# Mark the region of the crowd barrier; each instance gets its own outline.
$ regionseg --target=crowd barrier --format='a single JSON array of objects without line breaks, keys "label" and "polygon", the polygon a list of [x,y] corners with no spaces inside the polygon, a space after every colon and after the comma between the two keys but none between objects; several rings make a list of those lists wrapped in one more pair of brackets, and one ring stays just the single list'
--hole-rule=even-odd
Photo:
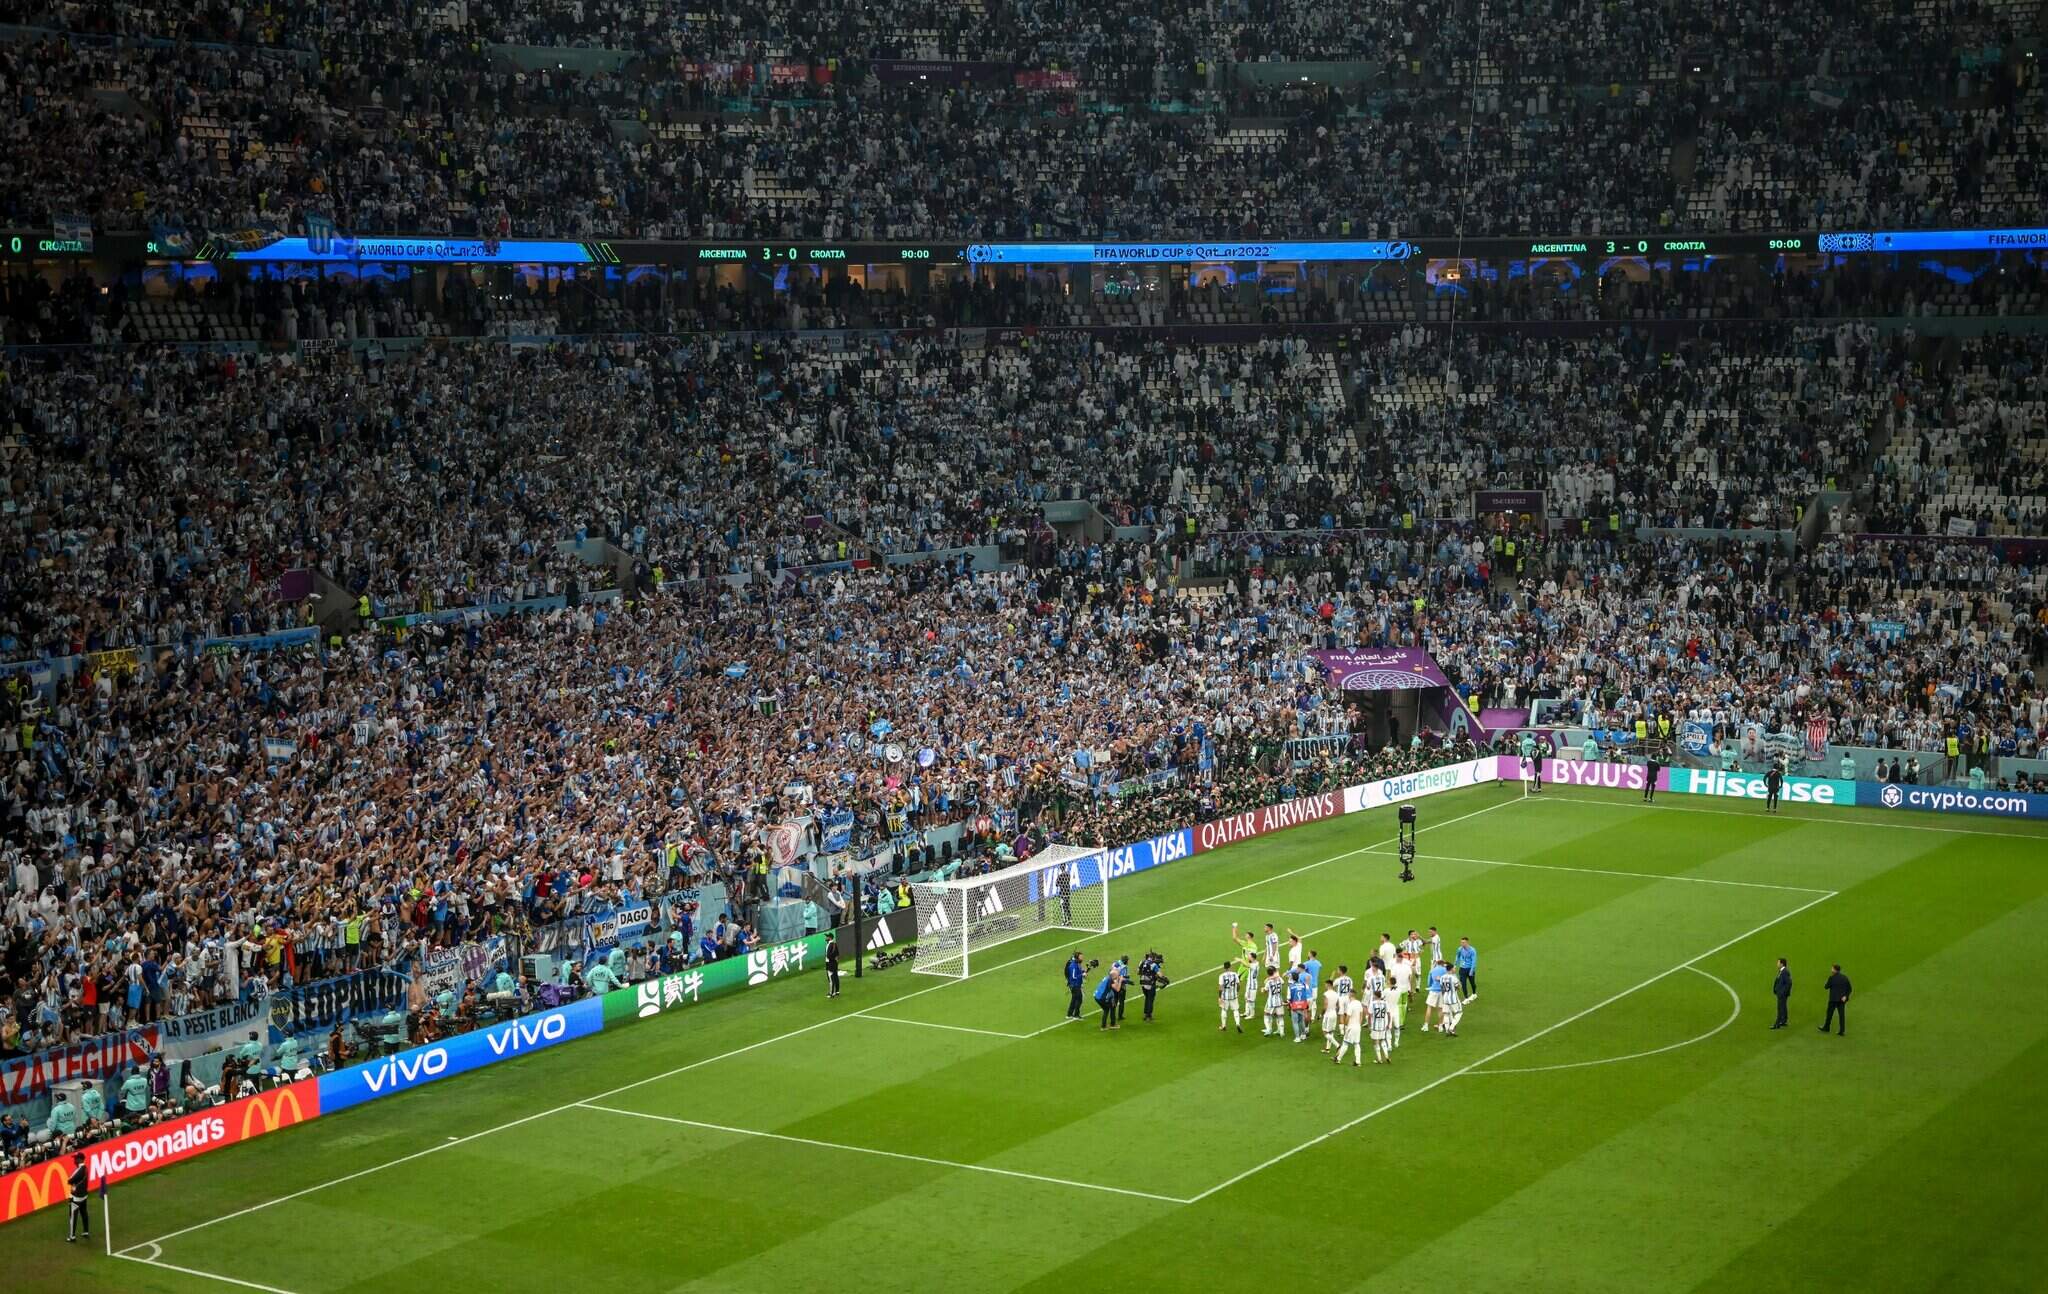
[{"label": "crowd barrier", "polygon": [[[735,958],[693,968],[279,1088],[97,1144],[87,1149],[91,1184],[114,1183],[270,1132],[618,1027],[670,1013],[821,967],[832,933],[822,932]],[[1083,885],[1100,883],[1309,823],[1520,776],[1519,759],[1490,756],[1248,810],[1111,849],[1078,864]],[[1789,777],[1782,792],[1785,802],[1886,808],[1911,811],[2048,817],[2048,796]],[[63,1201],[67,1160],[51,1160],[0,1178],[0,1223]],[[1751,800],[1765,798],[1763,779],[1759,774],[1666,768],[1656,774],[1660,791]],[[1641,791],[1647,772],[1643,764],[1543,760],[1544,780],[1554,784]]]}]

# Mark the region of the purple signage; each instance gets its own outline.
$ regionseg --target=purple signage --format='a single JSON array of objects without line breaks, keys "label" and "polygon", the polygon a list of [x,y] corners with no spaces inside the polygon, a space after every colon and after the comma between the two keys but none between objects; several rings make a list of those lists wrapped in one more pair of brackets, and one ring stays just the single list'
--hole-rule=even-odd
[{"label": "purple signage", "polygon": [[1310,653],[1328,672],[1332,684],[1342,690],[1395,690],[1449,686],[1448,681],[1432,658],[1420,649],[1387,648],[1317,650]]}]

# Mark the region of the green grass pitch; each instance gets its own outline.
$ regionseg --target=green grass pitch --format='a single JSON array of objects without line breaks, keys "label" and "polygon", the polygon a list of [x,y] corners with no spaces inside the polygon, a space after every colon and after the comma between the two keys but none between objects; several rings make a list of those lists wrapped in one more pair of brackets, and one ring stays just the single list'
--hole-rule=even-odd
[{"label": "green grass pitch", "polygon": [[[1494,785],[1424,800],[1416,882],[1398,882],[1391,810],[1330,820],[1114,882],[1111,935],[1077,941],[1092,957],[1162,950],[1176,979],[1155,1022],[1104,1035],[1092,1019],[1065,1025],[1060,963],[1076,941],[1038,937],[989,950],[959,983],[894,969],[853,981],[834,1003],[816,974],[371,1104],[114,1188],[112,1241],[135,1261],[64,1244],[55,1209],[0,1230],[9,1291],[762,1290],[1194,1290],[1244,1286],[1496,1290],[2013,1290],[2041,1288],[2048,1251],[2048,1009],[2048,829],[2008,822],[1797,807],[1771,818],[1750,802],[1551,788],[1537,801]],[[1325,963],[1360,965],[1381,932],[1436,925],[1479,946],[1481,991],[1456,1039],[1409,1030],[1392,1066],[1336,1067],[1308,1046],[1216,1031],[1214,978],[1230,924],[1268,921],[1306,932]],[[1828,962],[1842,961],[1856,986],[1847,1038],[1816,1033]],[[1791,1029],[1773,1033],[1769,985],[1780,954],[1797,977]]]}]

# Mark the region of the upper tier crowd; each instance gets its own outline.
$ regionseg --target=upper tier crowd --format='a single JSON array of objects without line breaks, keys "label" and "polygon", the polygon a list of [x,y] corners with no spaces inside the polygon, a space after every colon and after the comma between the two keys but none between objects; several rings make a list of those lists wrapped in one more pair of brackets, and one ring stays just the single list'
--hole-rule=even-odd
[{"label": "upper tier crowd", "polygon": [[[1212,346],[1108,334],[1045,334],[1021,346],[965,346],[956,333],[747,343],[716,336],[514,348],[469,344],[321,358],[124,349],[13,363],[0,390],[0,430],[9,436],[0,560],[0,651],[11,657],[195,642],[295,627],[333,606],[279,598],[285,571],[319,570],[322,597],[361,599],[374,616],[589,592],[638,577],[700,582],[840,559],[992,546],[1015,560],[1047,544],[1046,500],[1091,500],[1110,523],[1148,527],[1213,563],[1239,532],[1408,528],[1467,515],[1477,488],[1545,488],[1554,514],[1664,526],[1792,528],[1823,485],[1845,487],[1883,449],[1862,529],[2039,533],[2047,375],[2041,337],[1995,335],[1952,342],[1940,362],[1925,361],[1906,332],[1782,323],[1717,329],[1666,349],[1638,335],[1579,339],[1513,332],[1408,330],[1335,348],[1292,337]],[[2007,492],[1947,503],[1964,477]]]},{"label": "upper tier crowd", "polygon": [[[5,0],[0,17],[38,26],[1,46],[0,224],[42,227],[69,213],[128,230],[167,220],[201,231],[270,226],[298,233],[316,213],[351,231],[551,236],[941,238],[1612,232],[2028,224],[2037,216],[2045,117],[2035,64],[2015,52],[2039,14],[2007,0],[1898,8],[1836,0],[1787,11],[1753,0],[1717,5],[1712,22],[1675,0],[1622,8],[1579,0],[1367,15],[1294,0],[1221,0],[1166,20],[1144,5],[1043,0],[962,7],[887,2],[841,14],[793,6],[467,5],[468,27],[449,27],[444,7],[293,3],[190,8]],[[1290,58],[1365,64],[1362,85],[1240,80],[1234,68]],[[959,59],[1000,74],[968,81],[898,72],[900,59]],[[509,44],[617,51],[569,60],[506,53]]]}]

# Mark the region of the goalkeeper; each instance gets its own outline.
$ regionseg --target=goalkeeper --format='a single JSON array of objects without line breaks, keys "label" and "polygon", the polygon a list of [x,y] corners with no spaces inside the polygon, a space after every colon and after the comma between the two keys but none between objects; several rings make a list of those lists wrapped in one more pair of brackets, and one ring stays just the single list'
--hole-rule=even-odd
[{"label": "goalkeeper", "polygon": [[1248,1017],[1255,1015],[1258,986],[1261,981],[1258,975],[1258,946],[1255,938],[1249,930],[1241,932],[1234,922],[1231,929],[1231,939],[1239,948],[1238,966],[1240,973],[1240,982],[1243,987],[1243,1014]]}]

